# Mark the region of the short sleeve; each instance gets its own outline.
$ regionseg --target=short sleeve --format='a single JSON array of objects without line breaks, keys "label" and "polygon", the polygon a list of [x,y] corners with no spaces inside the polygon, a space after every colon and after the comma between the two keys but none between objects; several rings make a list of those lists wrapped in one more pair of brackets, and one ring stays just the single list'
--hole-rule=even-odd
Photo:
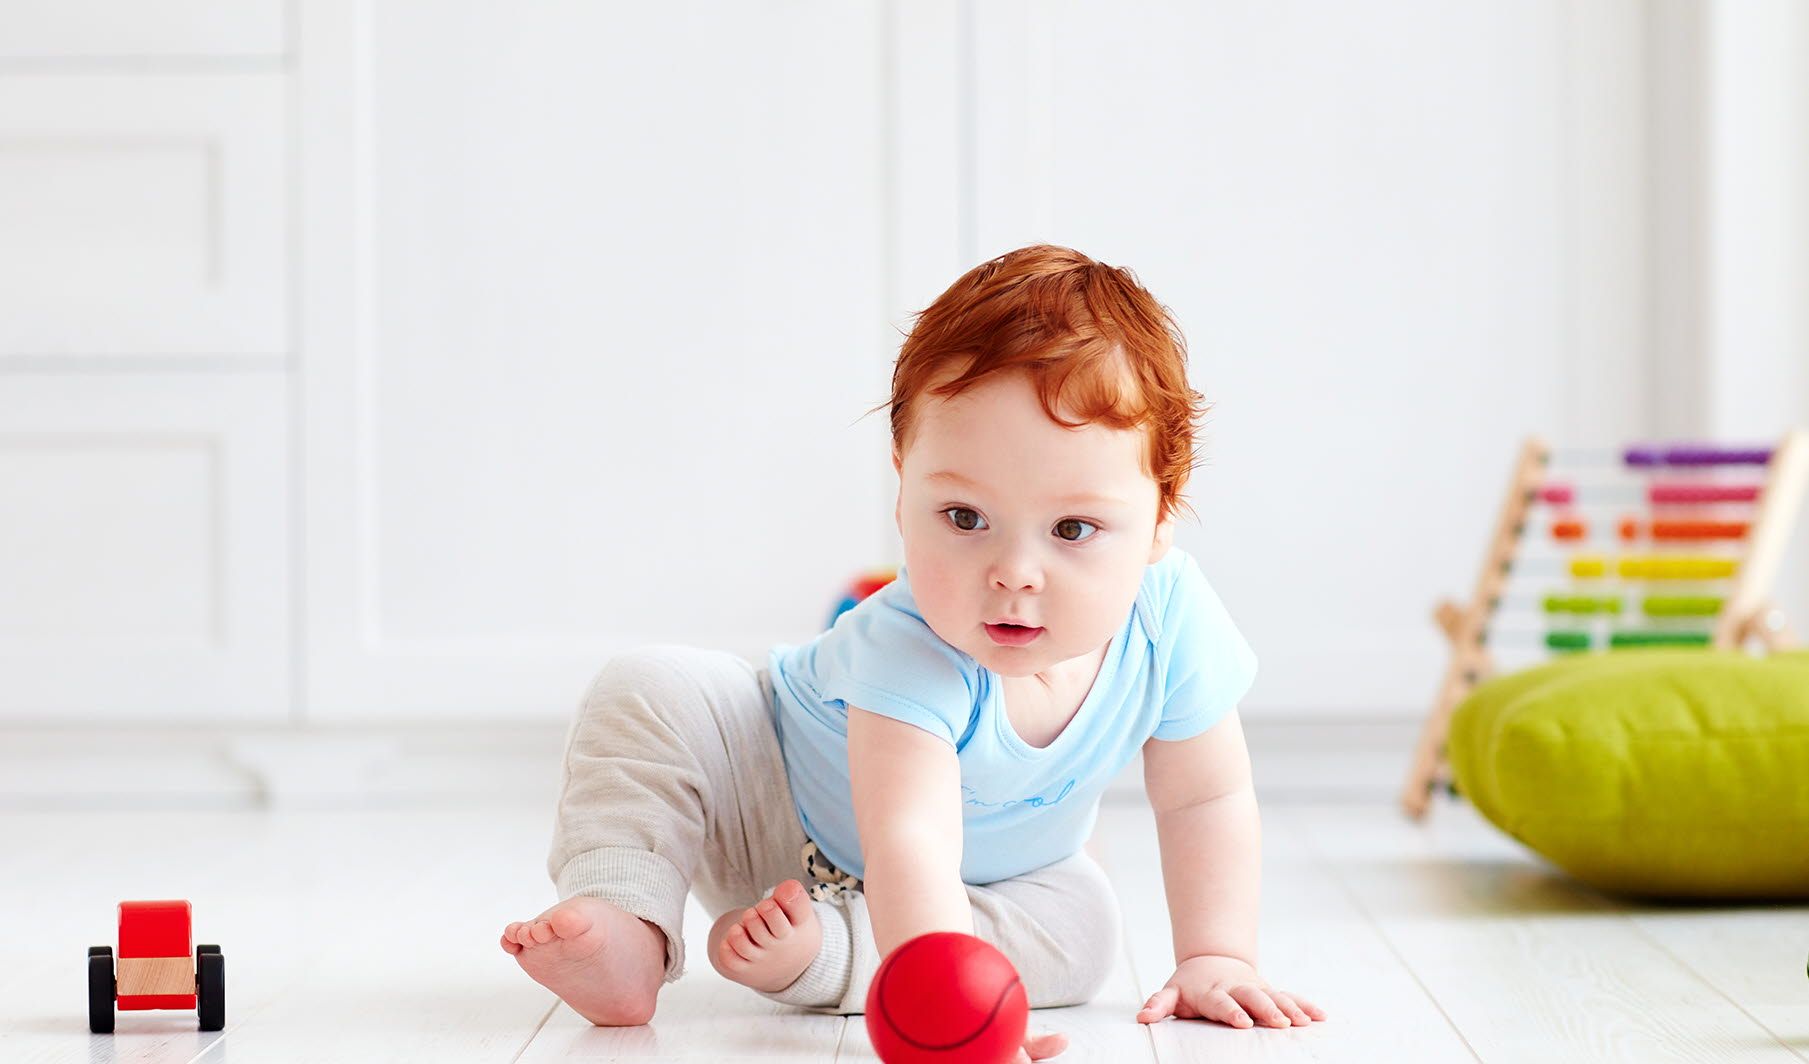
[{"label": "short sleeve", "polygon": [[918,612],[904,575],[841,616],[822,640],[817,657],[817,684],[821,698],[845,708],[850,705],[918,727],[955,745],[966,732],[976,704],[977,670],[966,656],[937,636]]},{"label": "short sleeve", "polygon": [[1257,664],[1255,655],[1236,627],[1193,557],[1177,550],[1182,556],[1163,611],[1157,660],[1164,667],[1165,689],[1162,717],[1152,736],[1158,740],[1179,741],[1203,733],[1236,707],[1254,682]]}]

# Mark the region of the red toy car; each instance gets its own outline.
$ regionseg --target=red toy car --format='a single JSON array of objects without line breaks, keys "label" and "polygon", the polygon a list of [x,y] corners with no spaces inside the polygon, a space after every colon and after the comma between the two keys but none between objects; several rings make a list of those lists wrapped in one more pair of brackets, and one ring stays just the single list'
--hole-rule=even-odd
[{"label": "red toy car", "polygon": [[218,1031],[224,1026],[224,989],[223,960],[219,945],[196,945],[191,959],[191,906],[187,900],[125,901],[118,905],[118,933],[119,957],[116,975],[112,947],[98,946],[89,949],[89,998],[90,1030],[95,1033],[112,1033],[115,1027],[115,1001],[119,1010],[197,1009],[201,1031]]}]

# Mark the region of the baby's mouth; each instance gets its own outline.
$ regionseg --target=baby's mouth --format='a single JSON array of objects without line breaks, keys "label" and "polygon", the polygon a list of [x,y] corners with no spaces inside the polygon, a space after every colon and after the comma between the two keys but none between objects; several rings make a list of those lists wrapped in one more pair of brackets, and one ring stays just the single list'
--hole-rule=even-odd
[{"label": "baby's mouth", "polygon": [[1037,639],[1046,630],[1041,627],[1033,627],[1009,624],[993,624],[989,623],[985,625],[988,636],[998,645],[1018,647],[1026,645]]}]

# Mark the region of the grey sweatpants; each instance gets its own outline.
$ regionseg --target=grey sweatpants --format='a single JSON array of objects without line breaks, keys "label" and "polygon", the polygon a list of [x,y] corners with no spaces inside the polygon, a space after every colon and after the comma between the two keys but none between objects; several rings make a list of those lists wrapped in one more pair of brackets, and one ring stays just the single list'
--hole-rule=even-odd
[{"label": "grey sweatpants", "polygon": [[[772,719],[772,686],[765,670],[727,652],[668,645],[642,648],[613,657],[592,683],[570,732],[549,867],[560,898],[593,895],[656,925],[667,935],[667,982],[678,979],[685,966],[682,922],[691,889],[712,917],[751,906],[787,878],[811,884],[800,859],[807,837],[796,814]],[[1119,945],[1119,910],[1108,880],[1093,859],[1082,853],[1013,879],[967,888],[976,935],[1000,949],[1019,970],[1032,1008],[1084,1003],[1104,985]],[[793,985],[765,996],[784,1003],[845,1014],[860,1013],[879,961],[864,898],[858,890],[813,903],[825,936],[819,956]]]}]

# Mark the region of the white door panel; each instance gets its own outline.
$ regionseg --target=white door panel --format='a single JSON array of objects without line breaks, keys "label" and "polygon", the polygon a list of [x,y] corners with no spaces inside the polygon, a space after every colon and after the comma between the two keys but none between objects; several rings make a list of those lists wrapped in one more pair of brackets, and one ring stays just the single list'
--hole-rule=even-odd
[{"label": "white door panel", "polygon": [[15,722],[281,721],[290,709],[287,374],[9,372],[0,376],[0,677],[0,716]]},{"label": "white door panel", "polygon": [[0,291],[6,292],[6,312],[0,315],[0,355],[267,356],[287,353],[286,268],[286,78],[282,73],[139,76],[89,73],[56,75],[10,72],[0,78]]},{"label": "white door panel", "polygon": [[306,414],[310,714],[315,717],[566,714],[608,654],[644,642],[680,641],[758,656],[773,642],[808,639],[855,570],[884,562],[890,518],[883,412],[854,425],[862,409],[885,399],[895,336],[888,331],[879,6],[827,3],[618,7],[477,4],[308,5],[302,12]]}]

